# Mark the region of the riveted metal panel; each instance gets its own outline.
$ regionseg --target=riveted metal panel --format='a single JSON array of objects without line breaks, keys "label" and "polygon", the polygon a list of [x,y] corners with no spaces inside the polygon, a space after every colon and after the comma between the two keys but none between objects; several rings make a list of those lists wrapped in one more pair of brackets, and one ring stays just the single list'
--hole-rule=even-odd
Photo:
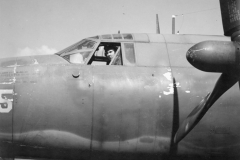
[{"label": "riveted metal panel", "polygon": [[161,154],[169,151],[172,121],[173,103],[173,90],[168,88],[172,85],[171,73],[168,67],[158,68],[134,67],[102,66],[94,67],[94,127],[93,138],[95,141],[94,150],[112,151],[124,154],[129,153],[157,153]]},{"label": "riveted metal panel", "polygon": [[[93,89],[92,72],[91,70],[92,66],[74,65],[35,65],[30,68],[28,67],[20,67],[16,70],[22,73],[16,77],[15,89],[17,102],[14,114],[14,142],[23,146],[35,146],[41,148],[52,148],[56,147],[68,150],[77,150],[80,154],[89,156],[92,141],[91,132],[92,134]],[[20,154],[28,154],[27,151]]]},{"label": "riveted metal panel", "polygon": [[169,66],[169,62],[168,57],[167,48],[165,43],[135,43],[136,54],[137,58],[137,65],[140,66],[157,66],[155,67],[164,66]]},{"label": "riveted metal panel", "polygon": [[158,34],[148,34],[149,39],[151,43],[164,43],[165,41],[164,37],[162,36],[164,35]]}]

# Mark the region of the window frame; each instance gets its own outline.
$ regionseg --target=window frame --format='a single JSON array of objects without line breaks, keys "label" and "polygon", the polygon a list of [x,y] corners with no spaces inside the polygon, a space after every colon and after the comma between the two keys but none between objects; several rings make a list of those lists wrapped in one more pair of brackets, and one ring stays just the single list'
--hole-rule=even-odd
[{"label": "window frame", "polygon": [[108,65],[116,65],[112,63],[115,62],[115,61],[116,60],[118,53],[121,59],[121,67],[123,64],[123,59],[121,53],[121,45],[120,45],[117,50],[116,53],[111,61]]},{"label": "window frame", "polygon": [[[116,52],[116,53],[113,58],[110,62],[105,65],[108,66],[112,65],[112,63],[113,63],[115,59],[117,54],[121,54],[121,66],[123,66],[123,58],[121,50],[122,46],[121,47],[121,42],[107,42],[99,41],[94,49],[94,50],[90,55],[86,61],[85,65],[93,65],[91,64],[95,61],[93,60],[92,59],[92,58],[94,55],[97,49],[101,44],[102,43],[103,45],[101,46],[107,46],[107,44],[111,44],[111,43],[116,45],[118,48]],[[103,59],[108,57],[102,57]],[[105,62],[104,60],[101,62]],[[99,60],[100,62],[102,61],[100,60]],[[100,56],[99,58],[101,58]]]},{"label": "window frame", "polygon": [[[123,42],[121,43],[122,53],[122,62],[124,66],[136,66],[137,64],[137,57],[135,43],[133,42]],[[136,63],[132,64],[128,61],[126,57],[125,46],[124,45],[126,44],[133,44],[135,58],[135,62]]]}]

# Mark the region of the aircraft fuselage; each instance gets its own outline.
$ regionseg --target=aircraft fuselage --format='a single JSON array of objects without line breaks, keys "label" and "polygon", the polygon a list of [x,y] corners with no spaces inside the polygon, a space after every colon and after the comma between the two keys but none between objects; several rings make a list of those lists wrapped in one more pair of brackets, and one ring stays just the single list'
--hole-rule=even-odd
[{"label": "aircraft fuselage", "polygon": [[[125,62],[128,58],[123,46],[126,42],[116,41],[98,40],[98,44],[105,43],[120,43],[123,65],[91,65],[73,64],[68,62],[58,55],[22,57],[5,59],[0,60],[0,141],[0,157],[27,157],[58,158],[80,158],[84,159],[95,158],[110,158],[117,159],[132,158],[137,156],[142,158],[146,155],[155,158],[167,156],[173,149],[172,142],[173,130],[202,99],[212,88],[219,74],[202,72],[191,66],[186,60],[185,56],[188,49],[194,44],[205,39],[229,40],[227,38],[210,36],[166,35],[135,35],[133,42],[137,62],[133,65]],[[176,151],[178,155],[201,156],[209,156],[238,155],[237,151],[240,140],[238,136],[240,129],[237,116],[240,111],[237,93],[238,87],[233,87],[215,103],[213,107],[199,124],[183,141],[179,143]],[[146,60],[158,54],[163,56],[157,57],[153,63]],[[145,36],[150,37],[148,43],[141,39]],[[178,114],[178,120],[174,114]],[[172,82],[174,77],[176,83]],[[143,64],[145,59],[147,64]]]}]

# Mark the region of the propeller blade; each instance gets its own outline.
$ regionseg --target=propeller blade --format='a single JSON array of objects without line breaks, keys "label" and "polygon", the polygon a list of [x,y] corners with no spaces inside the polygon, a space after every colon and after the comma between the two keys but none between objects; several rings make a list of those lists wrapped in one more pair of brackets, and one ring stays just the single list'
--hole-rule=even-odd
[{"label": "propeller blade", "polygon": [[174,142],[174,137],[179,127],[179,102],[177,86],[175,78],[173,78],[173,87],[174,91],[173,98],[173,114],[172,131],[171,140],[170,144],[170,148],[169,153],[170,157],[172,157],[176,156],[178,148],[178,144],[177,146]]},{"label": "propeller blade", "polygon": [[208,110],[215,102],[218,98],[230,88],[239,80],[239,77],[237,76],[232,75],[223,73],[218,80],[212,92],[205,97],[200,103],[197,107],[194,108],[194,109],[183,122],[179,128],[176,134],[174,139],[174,143],[178,143],[193,129],[202,118]]}]

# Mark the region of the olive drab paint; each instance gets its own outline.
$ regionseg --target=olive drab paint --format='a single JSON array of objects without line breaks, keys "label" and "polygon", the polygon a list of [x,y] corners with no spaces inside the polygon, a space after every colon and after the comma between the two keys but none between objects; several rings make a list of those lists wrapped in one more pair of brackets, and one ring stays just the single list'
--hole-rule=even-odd
[{"label": "olive drab paint", "polygon": [[[142,159],[165,159],[169,158],[186,159],[239,159],[240,141],[239,135],[240,129],[239,120],[240,106],[238,85],[234,84],[239,80],[239,69],[238,32],[238,24],[239,0],[230,0],[226,1],[220,1],[223,17],[225,35],[232,37],[216,36],[150,34],[142,33],[136,34],[124,33],[99,35],[92,37],[86,38],[53,55],[29,56],[0,59],[0,157],[5,158],[82,159],[113,159],[117,160]],[[110,58],[105,56],[105,52],[111,48],[114,52],[114,56]]]}]

